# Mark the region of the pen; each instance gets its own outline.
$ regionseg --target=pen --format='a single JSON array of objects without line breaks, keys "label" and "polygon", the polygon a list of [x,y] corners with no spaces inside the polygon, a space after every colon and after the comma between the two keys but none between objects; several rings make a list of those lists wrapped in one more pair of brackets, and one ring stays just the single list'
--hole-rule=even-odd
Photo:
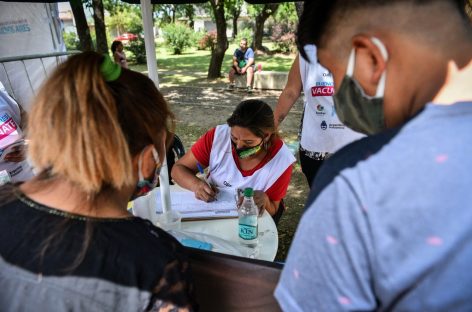
[{"label": "pen", "polygon": [[[199,171],[202,175],[205,183],[213,190],[213,187],[212,186],[207,179],[205,174],[203,168],[199,162],[197,162],[197,167]],[[215,199],[216,201],[216,196]]]},{"label": "pen", "polygon": [[207,179],[206,178],[205,174],[204,173],[203,167],[200,165],[201,164],[197,162],[197,166],[198,170],[202,175],[204,180],[207,184],[207,185],[211,187],[211,186]]}]

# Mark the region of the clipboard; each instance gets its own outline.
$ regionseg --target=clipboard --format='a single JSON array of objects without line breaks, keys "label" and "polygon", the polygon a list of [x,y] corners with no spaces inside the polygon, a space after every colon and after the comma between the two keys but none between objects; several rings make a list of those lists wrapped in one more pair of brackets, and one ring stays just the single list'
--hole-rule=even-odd
[{"label": "clipboard", "polygon": [[[207,203],[196,199],[193,193],[186,190],[171,192],[171,209],[179,212],[182,217],[182,221],[193,221],[204,220],[219,219],[238,218],[238,212],[236,206],[235,195],[233,189],[224,188],[219,190],[217,201]],[[160,207],[160,192],[155,192],[155,196],[156,213],[162,213],[162,207]]]}]

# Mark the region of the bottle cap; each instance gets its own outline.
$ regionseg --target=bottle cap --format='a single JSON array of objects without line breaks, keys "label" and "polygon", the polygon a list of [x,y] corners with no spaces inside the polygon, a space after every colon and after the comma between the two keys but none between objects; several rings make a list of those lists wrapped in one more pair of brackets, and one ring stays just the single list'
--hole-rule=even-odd
[{"label": "bottle cap", "polygon": [[254,194],[254,192],[252,188],[245,188],[244,192],[244,196],[247,197],[252,197]]}]

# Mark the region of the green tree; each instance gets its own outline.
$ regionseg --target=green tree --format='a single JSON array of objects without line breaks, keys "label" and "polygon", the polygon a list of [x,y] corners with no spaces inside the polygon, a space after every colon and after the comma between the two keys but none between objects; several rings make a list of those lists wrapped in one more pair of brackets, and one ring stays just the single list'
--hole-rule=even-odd
[{"label": "green tree", "polygon": [[102,0],[92,0],[93,16],[95,26],[96,44],[96,48],[97,52],[102,53],[108,53],[108,46],[106,30],[105,22],[104,9],[103,5]]},{"label": "green tree", "polygon": [[93,44],[85,14],[82,1],[80,0],[70,0],[69,2],[73,13],[80,44],[80,49],[83,51],[89,51],[93,50]]},{"label": "green tree", "polygon": [[130,32],[136,34],[142,33],[142,21],[140,7],[137,5],[127,4],[117,0],[103,0],[105,10],[110,13],[106,18],[106,24],[109,29],[113,29],[116,33],[121,34],[125,32]]},{"label": "green tree", "polygon": [[188,26],[193,29],[194,25],[195,9],[194,5],[192,4],[179,4],[181,5],[176,5],[176,17],[179,18],[183,17],[187,19],[188,21]]},{"label": "green tree", "polygon": [[164,25],[175,22],[175,5],[173,4],[158,4],[154,6],[156,15],[157,15],[158,20],[161,27]]},{"label": "green tree", "polygon": [[242,7],[244,0],[226,0],[225,2],[226,18],[232,20],[232,28],[233,26],[232,38],[235,39],[238,34],[238,28],[237,21],[241,13]]},{"label": "green tree", "polygon": [[215,48],[212,50],[210,63],[207,78],[212,79],[219,78],[221,75],[221,68],[225,53],[228,48],[228,41],[226,33],[225,5],[225,0],[209,0],[213,14],[216,23],[217,33],[217,42]]},{"label": "green tree", "polygon": [[276,23],[282,23],[287,25],[291,25],[295,26],[298,22],[298,15],[296,7],[296,3],[290,2],[286,2],[280,4],[276,12],[272,17]]},{"label": "green tree", "polygon": [[78,41],[77,35],[73,32],[63,32],[63,37],[65,45],[67,50],[79,50],[81,49],[79,39]]},{"label": "green tree", "polygon": [[174,54],[180,54],[187,48],[191,47],[194,42],[193,37],[193,33],[192,29],[185,25],[178,23],[173,24],[169,24],[163,28],[163,32],[166,43],[172,48]]},{"label": "green tree", "polygon": [[260,4],[254,5],[249,6],[249,12],[255,19],[255,27],[253,44],[253,48],[260,50],[265,50],[263,46],[262,47],[263,32],[265,21],[276,12],[280,4],[265,4],[261,5]]},{"label": "green tree", "polygon": [[133,53],[135,62],[138,64],[145,64],[146,62],[146,55],[144,39],[140,37],[136,40],[130,41],[130,42],[127,48],[129,51]]}]

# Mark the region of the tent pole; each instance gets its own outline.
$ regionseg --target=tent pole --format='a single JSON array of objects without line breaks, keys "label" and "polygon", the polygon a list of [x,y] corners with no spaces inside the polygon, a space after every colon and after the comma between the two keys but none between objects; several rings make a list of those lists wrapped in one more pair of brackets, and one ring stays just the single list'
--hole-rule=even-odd
[{"label": "tent pole", "polygon": [[[143,22],[144,36],[148,72],[148,76],[155,84],[159,90],[159,82],[157,65],[153,26],[152,17],[152,8],[150,0],[140,0],[142,17]],[[169,176],[167,168],[167,159],[164,159],[160,173],[160,186],[162,210],[164,212],[170,212],[171,208],[170,190],[169,181]],[[166,155],[160,155],[161,157]]]},{"label": "tent pole", "polygon": [[141,7],[141,11],[143,23],[144,36],[148,73],[149,78],[154,82],[157,88],[159,88],[158,69],[157,70],[156,50],[154,38],[153,24],[152,17],[152,6],[150,0],[140,0]]}]

